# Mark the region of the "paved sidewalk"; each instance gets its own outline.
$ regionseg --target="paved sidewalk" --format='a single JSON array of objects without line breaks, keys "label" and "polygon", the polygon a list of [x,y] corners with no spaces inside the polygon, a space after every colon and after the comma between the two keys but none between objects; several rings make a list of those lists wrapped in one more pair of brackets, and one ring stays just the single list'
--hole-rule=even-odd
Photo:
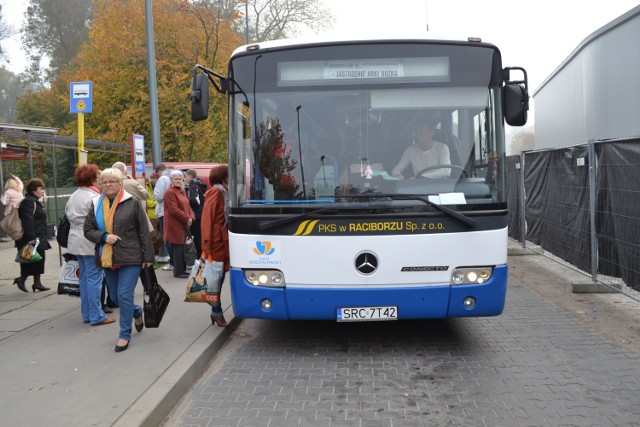
[{"label": "paved sidewalk", "polygon": [[[47,251],[46,270],[42,283],[52,289],[48,292],[31,293],[31,277],[27,282],[28,293],[21,292],[12,282],[19,273],[19,266],[14,261],[16,251],[12,242],[0,243],[0,365],[2,416],[2,425],[93,426],[119,426],[158,425],[186,391],[202,373],[212,357],[239,322],[232,314],[227,283],[223,288],[222,297],[230,327],[221,328],[210,325],[208,305],[184,302],[186,279],[173,278],[172,272],[157,270],[157,279],[172,299],[159,329],[145,329],[139,334],[134,329],[129,349],[116,355],[114,348],[118,335],[118,323],[94,327],[83,323],[80,314],[80,299],[56,294],[59,269],[58,244],[52,240],[53,250]],[[140,283],[136,289],[135,302],[142,305],[142,287]],[[117,308],[112,316],[118,319]]]}]

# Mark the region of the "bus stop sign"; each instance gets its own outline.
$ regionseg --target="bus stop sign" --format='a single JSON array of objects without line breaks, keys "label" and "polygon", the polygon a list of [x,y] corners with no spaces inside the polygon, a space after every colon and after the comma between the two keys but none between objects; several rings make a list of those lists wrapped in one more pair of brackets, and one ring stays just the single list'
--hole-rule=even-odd
[{"label": "bus stop sign", "polygon": [[70,113],[92,113],[92,82],[71,82],[70,87]]}]

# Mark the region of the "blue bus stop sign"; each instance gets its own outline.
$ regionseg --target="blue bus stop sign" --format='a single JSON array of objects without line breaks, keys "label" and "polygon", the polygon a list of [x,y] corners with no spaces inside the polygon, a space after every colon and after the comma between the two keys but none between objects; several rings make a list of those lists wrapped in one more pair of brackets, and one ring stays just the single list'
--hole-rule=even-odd
[{"label": "blue bus stop sign", "polygon": [[71,82],[70,87],[70,113],[92,113],[92,82]]}]

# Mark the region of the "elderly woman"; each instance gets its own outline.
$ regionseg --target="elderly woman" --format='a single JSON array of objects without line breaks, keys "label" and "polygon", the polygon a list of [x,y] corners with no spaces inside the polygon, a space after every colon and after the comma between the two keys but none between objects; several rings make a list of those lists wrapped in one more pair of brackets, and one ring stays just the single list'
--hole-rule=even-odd
[{"label": "elderly woman", "polygon": [[19,205],[18,211],[24,232],[23,237],[15,242],[15,246],[19,249],[38,238],[39,240],[37,251],[42,258],[39,262],[20,264],[20,277],[16,278],[14,282],[22,292],[28,292],[25,286],[25,281],[28,276],[34,276],[34,281],[32,288],[33,292],[40,291],[47,291],[50,289],[42,285],[41,280],[41,275],[44,274],[45,264],[45,250],[52,248],[47,239],[47,218],[44,206],[45,185],[41,178],[33,178],[27,184],[25,197]]},{"label": "elderly woman", "polygon": [[170,174],[170,185],[163,196],[164,212],[164,241],[171,244],[173,263],[173,273],[174,277],[183,278],[187,278],[186,269],[184,258],[184,249],[187,232],[195,218],[194,214],[190,206],[189,200],[183,188],[184,177],[181,171],[177,170],[173,170]]},{"label": "elderly woman", "polygon": [[[210,172],[209,180],[212,187],[206,192],[201,221],[201,233],[203,257],[207,262],[215,261],[224,262],[224,273],[228,272],[230,267],[230,258],[228,234],[228,213],[229,209],[228,198],[228,167],[225,163],[213,167]],[[210,317],[212,324],[216,324],[221,327],[226,327],[227,323],[223,315],[219,292],[215,302],[210,303],[212,309]],[[223,275],[221,282],[225,279]]]},{"label": "elderly woman", "polygon": [[114,319],[106,316],[102,306],[102,293],[103,271],[96,266],[95,251],[95,244],[85,238],[83,227],[88,214],[92,209],[93,202],[100,194],[98,187],[99,168],[93,164],[87,164],[77,167],[74,176],[74,180],[78,188],[70,197],[65,207],[65,213],[70,223],[70,228],[67,248],[69,253],[77,256],[80,272],[79,283],[80,287],[81,307],[82,318],[84,323],[89,323],[93,326],[114,323]]},{"label": "elderly woman", "polygon": [[103,193],[95,200],[84,224],[84,234],[87,239],[96,244],[96,264],[103,269],[111,297],[120,309],[120,326],[119,339],[115,347],[115,352],[121,352],[127,349],[131,339],[132,323],[134,318],[137,332],[143,330],[142,308],[134,303],[134,292],[142,267],[152,267],[154,255],[147,218],[144,210],[137,200],[123,189],[124,175],[115,168],[104,169],[100,176],[100,184]]},{"label": "elderly woman", "polygon": [[24,197],[23,193],[24,187],[23,183],[20,178],[15,175],[11,174],[11,178],[8,179],[5,184],[5,192],[2,196],[1,200],[5,208],[4,214],[8,215],[12,209],[18,206]]}]

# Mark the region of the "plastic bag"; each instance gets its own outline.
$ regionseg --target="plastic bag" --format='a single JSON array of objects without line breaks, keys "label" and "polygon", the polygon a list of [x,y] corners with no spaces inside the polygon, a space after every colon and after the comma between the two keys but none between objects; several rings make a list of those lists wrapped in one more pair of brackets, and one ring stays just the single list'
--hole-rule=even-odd
[{"label": "plastic bag", "polygon": [[202,295],[201,297],[204,302],[220,304],[220,295],[222,284],[224,277],[224,262],[218,261],[213,261],[205,260],[202,276],[205,278],[207,287],[206,294]]},{"label": "plastic bag", "polygon": [[42,261],[42,256],[37,252],[37,248],[39,244],[39,239],[37,238],[33,241],[28,243],[18,250],[15,261],[21,263],[34,263]]},{"label": "plastic bag", "polygon": [[200,259],[194,262],[187,284],[185,302],[204,302],[202,299],[202,294],[206,295],[207,287],[207,283],[205,277],[203,276],[203,272],[205,264],[204,260]]},{"label": "plastic bag", "polygon": [[69,254],[64,254],[65,261],[60,271],[57,293],[61,295],[66,295],[80,297],[79,279],[80,273],[79,265],[76,256]]}]

